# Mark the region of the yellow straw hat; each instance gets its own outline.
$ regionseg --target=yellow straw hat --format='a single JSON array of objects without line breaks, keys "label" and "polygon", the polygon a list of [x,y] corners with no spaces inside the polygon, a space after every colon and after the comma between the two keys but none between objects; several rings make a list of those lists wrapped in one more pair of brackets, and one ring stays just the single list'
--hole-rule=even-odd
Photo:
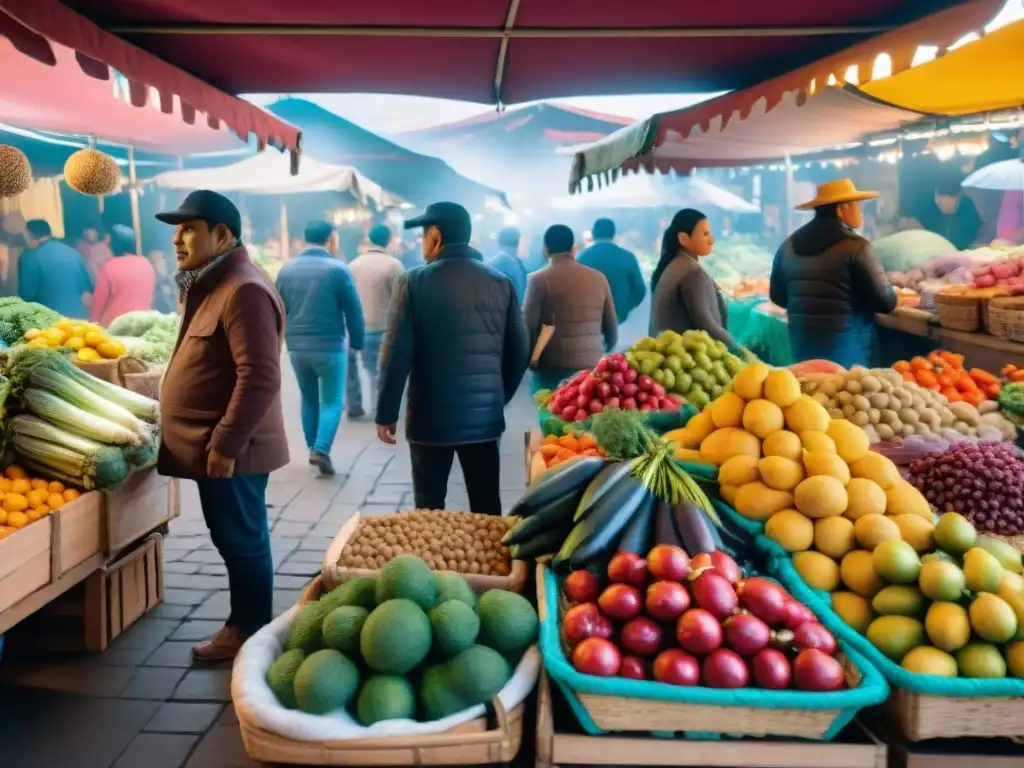
[{"label": "yellow straw hat", "polygon": [[852,180],[848,178],[843,178],[824,183],[818,186],[816,197],[812,200],[796,206],[796,210],[810,210],[821,206],[875,199],[881,195],[877,191],[858,190]]}]

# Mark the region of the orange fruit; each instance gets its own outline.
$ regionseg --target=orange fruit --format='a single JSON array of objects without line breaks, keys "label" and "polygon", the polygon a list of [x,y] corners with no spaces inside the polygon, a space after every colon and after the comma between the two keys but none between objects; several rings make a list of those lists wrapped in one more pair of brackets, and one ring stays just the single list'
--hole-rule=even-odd
[{"label": "orange fruit", "polygon": [[51,494],[60,494],[65,490],[65,486],[61,483],[57,481],[52,481],[47,485],[48,489]]},{"label": "orange fruit", "polygon": [[[22,512],[29,506],[27,498],[21,494],[9,493],[3,497],[2,507],[10,513]],[[13,525],[10,521],[9,516],[9,523]]]},{"label": "orange fruit", "polygon": [[0,526],[6,525],[9,512],[1,507],[0,508]]},{"label": "orange fruit", "polygon": [[18,479],[14,479],[11,484],[10,493],[26,495],[32,488],[28,480],[24,478],[20,478]]},{"label": "orange fruit", "polygon": [[31,508],[25,512],[26,517],[30,523],[37,521],[47,514],[43,512],[38,508]]},{"label": "orange fruit", "polygon": [[66,503],[71,502],[75,500],[81,496],[80,492],[76,489],[72,488],[68,488],[62,494],[64,499]]},{"label": "orange fruit", "polygon": [[65,502],[64,496],[60,493],[54,492],[47,497],[46,503],[51,510],[59,509]]},{"label": "orange fruit", "polygon": [[46,503],[49,496],[47,489],[39,489],[37,488],[28,492],[26,495],[29,507],[34,508]]},{"label": "orange fruit", "polygon": [[48,481],[44,479],[40,478],[33,478],[29,480],[31,489],[46,489],[48,486]]},{"label": "orange fruit", "polygon": [[10,491],[11,481],[8,477],[0,477],[0,493],[5,493]]},{"label": "orange fruit", "polygon": [[4,471],[4,475],[11,480],[27,478],[27,474],[23,469],[16,465],[12,464],[7,467]]},{"label": "orange fruit", "polygon": [[30,522],[29,519],[25,513],[21,511],[11,511],[8,516],[8,525],[16,529],[21,529]]}]

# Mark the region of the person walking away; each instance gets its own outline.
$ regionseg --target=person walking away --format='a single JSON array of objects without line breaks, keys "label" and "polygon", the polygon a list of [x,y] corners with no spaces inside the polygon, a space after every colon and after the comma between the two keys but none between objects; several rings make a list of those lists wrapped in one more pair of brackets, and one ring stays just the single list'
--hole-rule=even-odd
[{"label": "person walking away", "polygon": [[616,231],[614,221],[603,217],[594,223],[592,231],[594,242],[579,254],[577,262],[602,273],[609,284],[616,309],[617,321],[621,325],[632,311],[642,303],[647,293],[637,259],[633,253],[615,244],[614,239]]},{"label": "person walking away", "polygon": [[[553,225],[544,234],[544,247],[549,266],[529,276],[523,310],[525,324],[530,346],[534,356],[531,390],[533,394],[542,389],[555,390],[561,381],[580,370],[593,368],[604,354],[614,348],[617,340],[618,325],[612,296],[607,280],[600,272],[578,263],[573,255],[574,237],[572,230],[564,225]],[[553,326],[554,333],[537,358],[537,343],[544,325]]]},{"label": "person walking away", "polygon": [[897,297],[871,244],[855,232],[863,220],[859,202],[878,198],[878,192],[858,190],[850,179],[844,178],[819,185],[815,199],[796,207],[800,210],[814,210],[814,218],[785,240],[775,256],[770,279],[770,300],[788,311],[788,330],[793,360],[827,359],[847,368],[857,365],[870,366],[875,332],[875,313],[890,313],[897,305]]},{"label": "person walking away", "polygon": [[[362,309],[365,328],[363,347],[361,353],[362,363],[369,377],[371,398],[376,398],[380,346],[387,324],[387,314],[398,282],[405,269],[399,260],[388,253],[392,237],[391,231],[384,223],[371,228],[368,234],[370,247],[352,261],[349,266]],[[349,419],[356,419],[365,416],[363,404],[359,365],[360,353],[350,347],[348,359],[347,390],[347,406]]]},{"label": "person walking away", "polygon": [[457,454],[465,479],[471,512],[501,515],[499,440],[505,429],[504,406],[512,399],[525,373],[530,352],[519,304],[510,280],[484,263],[479,253],[470,247],[471,219],[463,207],[453,202],[430,204],[422,216],[406,221],[405,228],[423,227],[424,266],[404,273],[394,295],[381,351],[380,384],[375,418],[379,440],[394,445],[402,394],[408,379],[406,435],[410,448],[415,507],[443,510],[453,459]]},{"label": "person walking away", "polygon": [[232,660],[245,640],[272,618],[273,571],[267,515],[266,494],[269,473],[286,465],[289,461],[281,398],[280,356],[284,330],[284,309],[272,282],[252,263],[240,239],[241,216],[229,199],[207,189],[189,193],[177,210],[156,214],[157,220],[176,226],[173,241],[179,271],[175,278],[182,294],[183,314],[175,348],[166,369],[160,395],[162,436],[157,467],[161,475],[195,480],[202,510],[213,543],[225,562],[230,590],[230,612],[223,628],[209,640],[193,648],[193,659],[204,662]]},{"label": "person walking away", "polygon": [[305,228],[306,247],[280,269],[276,283],[286,311],[286,342],[300,391],[303,434],[310,453],[309,460],[325,477],[335,473],[330,455],[343,413],[349,348],[360,352],[364,344],[364,323],[363,312],[349,266],[335,256],[338,247],[337,232],[332,224],[318,220],[309,222]]},{"label": "person walking away", "polygon": [[111,245],[112,238],[101,223],[92,223],[83,228],[82,236],[77,248],[84,259],[88,270],[93,279],[97,278],[99,271],[105,263],[114,257]]},{"label": "person walking away", "polygon": [[505,227],[498,233],[498,252],[488,263],[512,281],[518,301],[522,304],[526,288],[528,271],[518,254],[521,235],[519,230],[514,227]]},{"label": "person walking away", "polygon": [[100,267],[96,281],[96,287],[91,308],[91,320],[107,327],[116,318],[130,311],[152,310],[156,286],[156,273],[149,260],[137,254],[133,229],[120,225],[114,225],[111,235],[111,249],[114,256]]},{"label": "person walking away", "polygon": [[85,320],[90,316],[87,307],[91,301],[94,283],[83,258],[77,250],[53,238],[50,224],[41,218],[27,221],[24,237],[28,248],[20,257],[18,264],[18,284],[19,296],[25,301],[40,303],[68,318]]},{"label": "person walking away", "polygon": [[652,275],[651,286],[652,299],[649,334],[655,337],[667,329],[681,334],[689,330],[705,330],[713,339],[723,342],[734,354],[745,355],[727,329],[728,312],[726,302],[715,282],[699,263],[699,259],[710,255],[715,242],[707,217],[700,211],[688,208],[677,211],[663,235],[660,259]]}]

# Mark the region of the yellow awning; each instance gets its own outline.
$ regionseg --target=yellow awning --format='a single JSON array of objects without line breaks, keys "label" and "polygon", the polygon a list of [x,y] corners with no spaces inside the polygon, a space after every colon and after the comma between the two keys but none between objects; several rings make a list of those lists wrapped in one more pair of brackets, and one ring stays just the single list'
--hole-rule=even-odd
[{"label": "yellow awning", "polygon": [[884,102],[918,112],[954,116],[1011,109],[1024,105],[1024,21],[1018,21],[948,53],[942,57],[896,74],[861,86],[861,91]]}]

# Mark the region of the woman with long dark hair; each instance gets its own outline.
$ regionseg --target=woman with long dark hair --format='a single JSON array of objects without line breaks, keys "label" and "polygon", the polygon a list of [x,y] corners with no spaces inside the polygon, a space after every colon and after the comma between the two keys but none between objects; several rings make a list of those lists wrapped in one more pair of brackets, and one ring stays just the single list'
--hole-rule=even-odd
[{"label": "woman with long dark hair", "polygon": [[707,216],[698,210],[687,208],[676,212],[662,238],[660,259],[652,275],[651,286],[652,299],[649,332],[652,337],[666,330],[682,333],[688,330],[704,330],[713,338],[724,343],[732,350],[738,350],[736,343],[727,330],[727,307],[714,281],[699,264],[699,259],[710,255],[715,242]]}]

